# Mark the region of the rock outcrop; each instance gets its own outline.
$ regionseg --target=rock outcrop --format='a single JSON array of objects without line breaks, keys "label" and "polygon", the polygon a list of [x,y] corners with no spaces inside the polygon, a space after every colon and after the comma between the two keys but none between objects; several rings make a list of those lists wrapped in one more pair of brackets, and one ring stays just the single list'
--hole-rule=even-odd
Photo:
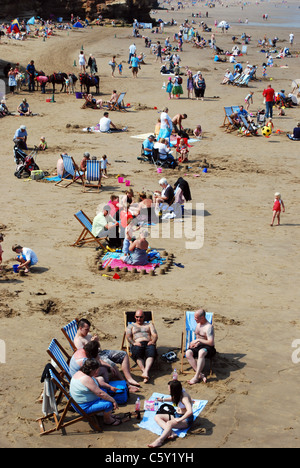
[{"label": "rock outcrop", "polygon": [[62,17],[69,22],[71,13],[83,19],[87,17],[89,20],[93,20],[101,14],[103,18],[121,19],[127,22],[132,22],[135,17],[140,21],[150,22],[150,10],[157,6],[156,0],[104,0],[100,1],[90,0],[53,0],[46,2],[43,0],[0,0],[0,15],[3,20],[17,17],[22,18],[28,18],[32,16],[39,16],[43,18],[49,18],[51,14],[55,17]]}]

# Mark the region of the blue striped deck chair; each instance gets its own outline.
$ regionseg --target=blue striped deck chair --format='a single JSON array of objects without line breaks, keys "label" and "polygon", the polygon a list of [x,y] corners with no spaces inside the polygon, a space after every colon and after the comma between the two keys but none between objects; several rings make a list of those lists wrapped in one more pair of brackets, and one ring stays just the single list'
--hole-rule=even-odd
[{"label": "blue striped deck chair", "polygon": [[86,189],[97,189],[98,193],[99,192],[101,187],[101,162],[97,160],[87,160],[86,165],[86,171],[83,177],[83,184],[84,188],[83,191],[85,192],[89,191]]},{"label": "blue striped deck chair", "polygon": [[251,78],[250,74],[246,75],[244,75],[243,79],[237,82],[237,86],[248,86],[248,84]]},{"label": "blue striped deck chair", "polygon": [[[195,333],[195,329],[197,324],[195,320],[194,315],[195,311],[186,311],[185,314],[184,327],[184,331],[182,332],[181,349],[181,373],[188,373],[183,371],[183,359],[185,355],[185,351],[188,349],[191,342],[196,339]],[[213,324],[213,313],[210,312],[206,312],[206,318],[209,323]],[[212,359],[210,359],[210,375],[212,372]]]},{"label": "blue striped deck chair", "polygon": [[64,168],[64,172],[62,177],[60,181],[59,181],[54,185],[65,188],[76,182],[84,183],[83,182],[83,172],[79,170],[79,169],[72,156],[70,156],[66,154],[61,154],[61,158],[63,159]]},{"label": "blue striped deck chair", "polygon": [[[83,421],[87,421],[95,432],[103,432],[98,422],[96,415],[99,414],[99,411],[87,414],[76,402],[71,396],[63,379],[57,376],[50,370],[51,381],[52,381],[55,387],[60,393],[60,397],[63,396],[64,407],[58,411],[58,414],[54,413],[51,413],[36,420],[38,422],[40,429],[40,435],[45,435],[62,430],[63,434],[66,434],[65,428],[73,424]],[[51,428],[49,429],[45,427],[45,422],[51,420]]]},{"label": "blue striped deck chair", "polygon": [[52,340],[47,350],[47,352],[56,365],[58,366],[60,370],[60,374],[65,381],[69,383],[71,379],[69,364],[71,357],[60,344],[56,339],[52,339]]},{"label": "blue striped deck chair", "polygon": [[81,246],[84,244],[93,242],[97,242],[99,246],[103,249],[105,249],[99,238],[95,237],[92,233],[92,222],[82,210],[81,210],[74,214],[74,216],[83,227],[83,229],[80,235],[76,241],[71,245],[74,246]]},{"label": "blue striped deck chair", "polygon": [[227,105],[224,109],[225,114],[224,121],[222,127],[225,127],[226,132],[227,131],[231,131],[236,130],[236,126],[235,126],[231,116],[233,113],[232,107],[228,106]]},{"label": "blue striped deck chair", "polygon": [[77,332],[78,326],[78,319],[75,319],[73,320],[63,327],[61,329],[62,332],[68,341],[69,345],[74,353],[77,349],[74,343],[74,340]]}]

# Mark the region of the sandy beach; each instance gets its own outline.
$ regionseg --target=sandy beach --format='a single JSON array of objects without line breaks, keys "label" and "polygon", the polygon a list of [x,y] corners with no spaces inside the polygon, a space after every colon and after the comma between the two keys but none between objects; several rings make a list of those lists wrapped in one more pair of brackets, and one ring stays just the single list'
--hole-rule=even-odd
[{"label": "sandy beach", "polygon": [[[96,57],[100,79],[100,98],[108,101],[113,89],[126,93],[127,112],[111,111],[110,116],[116,126],[128,126],[127,132],[115,134],[86,133],[81,129],[98,124],[104,110],[81,109],[83,101],[56,89],[55,102],[45,102],[53,95],[48,85],[46,95],[24,89],[18,94],[6,94],[7,107],[13,112],[25,96],[36,117],[8,116],[0,120],[2,141],[0,232],[4,233],[0,304],[1,334],[6,349],[5,362],[1,363],[0,446],[4,448],[109,448],[144,449],[154,438],[153,433],[138,427],[136,418],[117,427],[105,428],[103,433],[93,433],[86,422],[69,427],[65,436],[58,432],[41,438],[36,419],[42,416],[42,405],[36,402],[42,390],[41,375],[49,359],[46,350],[54,337],[70,351],[60,328],[75,318],[86,317],[92,322],[92,331],[100,334],[102,349],[120,349],[124,329],[124,311],[138,309],[153,310],[158,336],[158,354],[174,349],[179,359],[184,312],[202,307],[214,314],[217,356],[207,384],[187,385],[188,375],[178,375],[181,382],[194,399],[209,400],[188,435],[164,446],[171,449],[254,447],[300,447],[300,426],[297,411],[300,380],[296,340],[300,340],[299,298],[299,241],[300,211],[297,195],[300,174],[299,143],[291,141],[286,136],[300,120],[300,106],[286,109],[283,117],[274,109],[274,132],[269,139],[261,135],[249,137],[223,131],[224,106],[242,105],[249,91],[255,91],[250,113],[264,107],[262,92],[270,82],[276,91],[283,89],[289,94],[293,79],[299,79],[300,28],[283,27],[282,21],[299,15],[298,2],[283,4],[272,2],[242,7],[233,3],[208,9],[208,18],[192,17],[192,13],[205,13],[206,7],[202,3],[172,11],[159,10],[152,17],[178,21],[176,26],[165,26],[163,33],[153,34],[145,29],[141,34],[163,42],[168,35],[172,39],[184,19],[206,22],[216,37],[216,44],[224,50],[232,50],[232,35],[240,38],[243,31],[252,37],[241,63],[257,65],[257,80],[251,81],[248,87],[224,86],[220,84],[230,63],[214,63],[211,48],[199,49],[186,42],[180,55],[182,70],[187,66],[195,73],[201,69],[207,85],[204,101],[187,98],[185,77],[182,98],[170,100],[162,84],[168,80],[159,73],[161,65],[145,46],[143,38],[132,38],[132,29],[107,26],[74,31],[58,31],[46,40],[30,37],[25,42],[0,38],[0,69],[7,62],[18,63],[24,69],[32,58],[37,68],[48,74],[59,71],[78,74],[78,54],[82,47],[87,57],[92,53]],[[95,217],[97,205],[108,201],[111,194],[123,194],[125,187],[117,181],[117,174],[129,179],[134,192],[159,190],[158,181],[162,175],[173,185],[180,175],[190,184],[194,211],[203,202],[204,210],[193,215],[193,223],[204,221],[204,243],[202,248],[188,249],[186,237],[150,238],[151,248],[172,253],[183,268],[174,266],[164,275],[131,275],[130,280],[106,278],[95,263],[98,253],[93,244],[79,248],[71,246],[82,230],[73,215],[81,209],[91,218]],[[99,159],[106,153],[109,162],[108,175],[99,194],[83,193],[81,184],[74,184],[63,190],[47,180],[36,181],[14,177],[13,138],[16,128],[26,124],[30,149],[45,135],[49,149],[38,154],[37,162],[41,170],[53,175],[61,152],[69,153],[78,164],[86,150]],[[172,118],[177,112],[187,113],[185,127],[192,128],[201,123],[204,133],[203,140],[193,143],[188,163],[175,170],[165,169],[158,175],[154,166],[138,161],[142,140],[131,137],[153,132],[160,112],[166,105]],[[263,79],[261,67],[266,58],[258,46],[258,39],[278,37],[278,48],[288,46],[291,31],[295,36],[291,58],[277,59]],[[142,403],[154,392],[166,393],[172,370],[181,363],[167,364],[159,357],[148,384],[143,384],[139,395]],[[14,256],[10,246],[16,243],[32,248],[38,256],[38,264],[26,277],[13,273]],[[130,44],[134,41],[138,52],[147,55],[135,80],[127,63]],[[286,208],[279,226],[270,227],[274,194],[281,192]],[[112,77],[108,63],[113,55],[123,63],[123,75]],[[214,26],[215,21],[227,20],[232,26],[226,34]],[[131,393],[128,405],[119,409],[120,414],[133,410],[136,396]],[[210,166],[205,174],[200,166],[205,158]],[[143,381],[136,367],[132,373],[139,382]],[[269,13],[268,21],[261,20],[264,13]],[[201,33],[208,41],[212,33]]]}]

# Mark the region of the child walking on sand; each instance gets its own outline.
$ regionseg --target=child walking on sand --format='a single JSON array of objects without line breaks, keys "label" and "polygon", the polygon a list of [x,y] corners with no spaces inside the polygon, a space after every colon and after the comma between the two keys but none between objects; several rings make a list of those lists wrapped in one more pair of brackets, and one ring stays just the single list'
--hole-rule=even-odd
[{"label": "child walking on sand", "polygon": [[107,162],[107,157],[108,156],[104,155],[103,156],[100,162],[101,162],[101,176],[105,178],[109,177],[107,175],[107,165],[109,165],[108,160]]},{"label": "child walking on sand", "polygon": [[250,105],[251,104],[253,104],[253,96],[254,92],[250,92],[245,98],[245,107],[248,112]]},{"label": "child walking on sand", "polygon": [[168,83],[166,89],[167,94],[168,92],[169,98],[170,100],[172,97],[172,92],[173,86],[172,79],[170,76],[168,79]]},{"label": "child walking on sand", "polygon": [[285,212],[285,206],[283,201],[281,198],[281,194],[278,192],[276,192],[274,196],[275,196],[273,207],[273,212],[272,221],[270,225],[271,226],[273,226],[276,216],[277,218],[277,225],[280,225],[280,218],[281,208],[282,206],[282,211]]}]

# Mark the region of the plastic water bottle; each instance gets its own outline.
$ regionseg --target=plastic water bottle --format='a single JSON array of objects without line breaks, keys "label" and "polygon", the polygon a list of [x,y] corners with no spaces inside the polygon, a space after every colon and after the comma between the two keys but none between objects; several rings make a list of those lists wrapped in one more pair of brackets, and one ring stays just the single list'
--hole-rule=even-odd
[{"label": "plastic water bottle", "polygon": [[172,379],[174,380],[178,380],[178,374],[176,369],[175,368],[172,375]]},{"label": "plastic water bottle", "polygon": [[140,398],[138,397],[135,404],[135,411],[138,412],[140,411]]},{"label": "plastic water bottle", "polygon": [[157,411],[159,407],[159,403],[157,398],[155,399],[154,408],[155,413]]}]

